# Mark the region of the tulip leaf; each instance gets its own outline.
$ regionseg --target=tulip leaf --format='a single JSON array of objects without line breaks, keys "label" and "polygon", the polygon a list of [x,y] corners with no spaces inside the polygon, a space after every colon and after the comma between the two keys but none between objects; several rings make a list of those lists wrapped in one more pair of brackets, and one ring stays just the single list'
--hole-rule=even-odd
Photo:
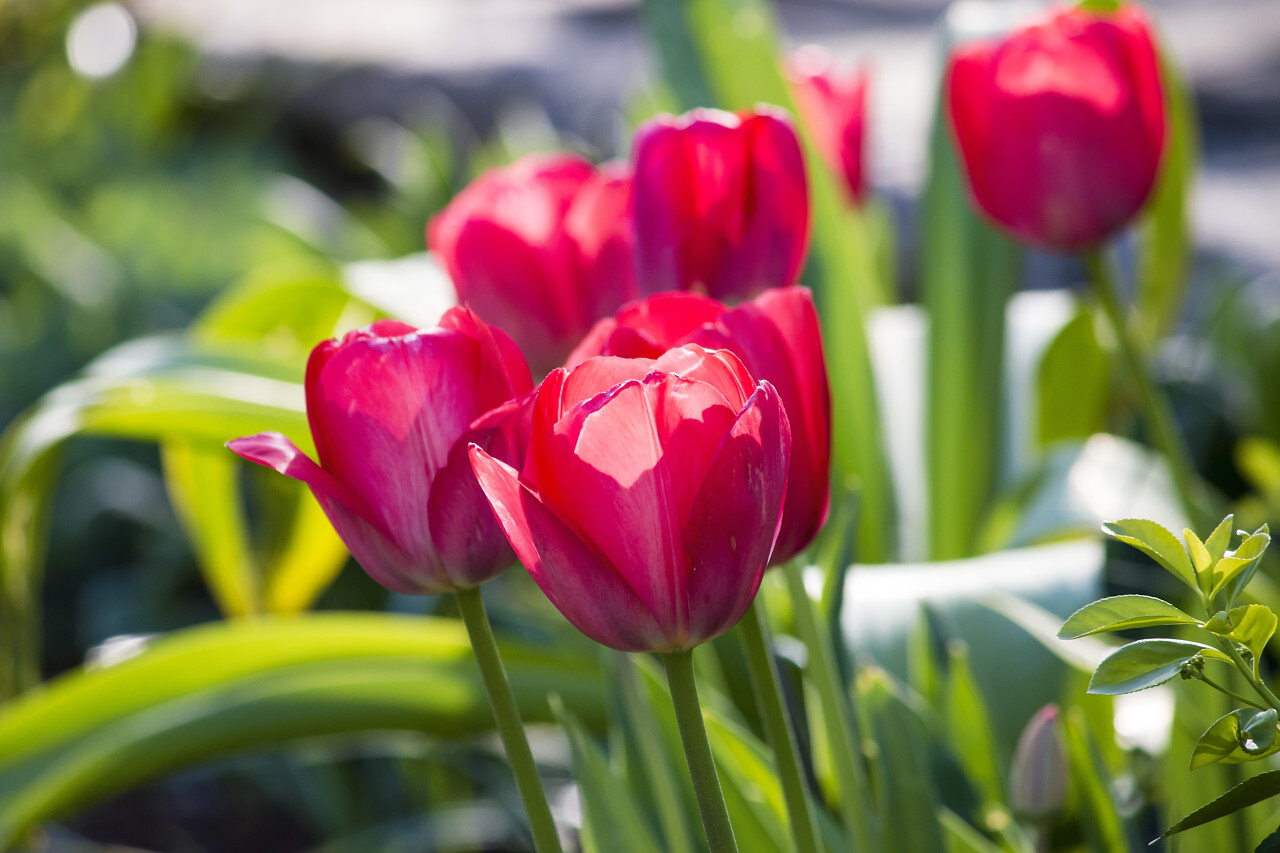
[{"label": "tulip leaf", "polygon": [[1280,770],[1273,770],[1247,779],[1175,823],[1161,834],[1162,839],[1227,816],[1280,794]]},{"label": "tulip leaf", "polygon": [[926,358],[925,445],[929,555],[933,560],[967,557],[976,551],[976,532],[993,496],[1000,456],[1000,437],[1003,388],[992,379],[1003,374],[1007,302],[1018,281],[1022,254],[1018,246],[988,225],[973,209],[947,122],[944,91],[936,99],[929,144],[929,164],[921,214],[920,287],[928,317]]},{"label": "tulip leaf", "polygon": [[1214,648],[1194,642],[1168,639],[1138,640],[1118,649],[1101,662],[1090,681],[1087,692],[1094,694],[1113,695],[1135,692],[1161,684],[1179,675],[1185,667],[1200,659],[1211,658],[1230,662],[1228,656]]},{"label": "tulip leaf", "polygon": [[1063,625],[1058,634],[1059,639],[1074,639],[1102,632],[1115,631],[1163,625],[1188,624],[1201,624],[1198,620],[1173,605],[1158,598],[1142,595],[1124,595],[1106,598],[1089,604],[1074,613]]},{"label": "tulip leaf", "polygon": [[1151,345],[1168,332],[1178,316],[1186,285],[1186,276],[1193,244],[1190,226],[1190,196],[1197,166],[1199,144],[1197,119],[1193,95],[1170,56],[1163,39],[1157,39],[1160,58],[1161,87],[1164,94],[1167,123],[1166,143],[1155,187],[1138,223],[1139,245],[1135,314],[1145,341]]},{"label": "tulip leaf", "polygon": [[1111,536],[1136,548],[1151,557],[1163,567],[1194,590],[1199,590],[1194,569],[1185,547],[1169,530],[1154,522],[1143,519],[1124,519],[1103,524],[1102,529]]},{"label": "tulip leaf", "polygon": [[162,457],[166,484],[177,516],[191,541],[209,589],[224,615],[234,617],[263,612],[262,577],[250,546],[239,495],[238,466],[232,456],[221,446],[173,440],[162,445]]},{"label": "tulip leaf", "polygon": [[1066,439],[1083,439],[1103,429],[1110,390],[1110,363],[1098,340],[1092,309],[1082,304],[1071,319],[1061,328],[1044,353],[1038,366],[1037,383],[1038,414],[1037,423],[1039,445],[1044,446]]},{"label": "tulip leaf", "polygon": [[599,745],[595,743],[576,717],[566,710],[558,697],[553,697],[552,710],[568,736],[574,777],[583,803],[583,850],[587,853],[630,853],[634,851],[657,851],[661,849],[635,799],[631,797],[625,784],[610,767],[608,759]]},{"label": "tulip leaf", "polygon": [[1131,849],[1114,800],[1112,783],[1105,766],[1097,758],[1099,751],[1091,735],[1082,709],[1075,707],[1067,710],[1062,717],[1061,732],[1072,779],[1081,795],[1086,836],[1089,841],[1087,849],[1101,853],[1128,853]]},{"label": "tulip leaf", "polygon": [[1270,542],[1269,532],[1265,524],[1258,530],[1246,537],[1236,549],[1218,561],[1213,570],[1213,579],[1212,594],[1215,596],[1233,582],[1242,579],[1237,588],[1243,588]]},{"label": "tulip leaf", "polygon": [[941,807],[938,814],[938,819],[946,837],[945,853],[1001,853],[1002,848],[992,842],[958,815],[949,809]]},{"label": "tulip leaf", "polygon": [[949,645],[943,713],[949,743],[963,768],[986,801],[993,802],[1005,802],[1001,765],[994,738],[994,732],[985,700],[977,683],[966,644],[956,640]]},{"label": "tulip leaf", "polygon": [[[311,614],[284,618],[270,617],[187,629],[156,640],[136,657],[102,668],[74,672],[7,705],[0,713],[0,850],[28,828],[170,772],[232,752],[321,735],[393,730],[422,731],[438,736],[459,736],[492,729],[492,719],[465,630],[457,620],[362,614]],[[546,695],[556,692],[575,713],[598,723],[602,716],[599,675],[594,657],[560,644],[502,642],[502,650],[518,705],[527,720],[550,720]]]},{"label": "tulip leaf", "polygon": [[1236,709],[1219,718],[1201,736],[1194,747],[1189,768],[1194,770],[1212,763],[1236,764],[1259,759],[1280,750],[1280,741],[1276,741],[1277,711],[1273,709],[1260,710],[1252,708]]},{"label": "tulip leaf", "polygon": [[1277,616],[1266,606],[1259,604],[1251,604],[1234,608],[1228,612],[1220,612],[1204,624],[1204,628],[1243,646],[1249,651],[1252,659],[1254,673],[1256,676],[1262,652],[1268,642],[1275,633],[1277,626]]}]

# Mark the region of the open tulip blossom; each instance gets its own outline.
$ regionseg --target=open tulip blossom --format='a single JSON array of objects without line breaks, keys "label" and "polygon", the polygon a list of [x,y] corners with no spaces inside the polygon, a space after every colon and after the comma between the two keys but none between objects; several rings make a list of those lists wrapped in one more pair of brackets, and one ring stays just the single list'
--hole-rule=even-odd
[{"label": "open tulip blossom", "polygon": [[640,125],[633,142],[634,185],[632,207],[634,221],[637,281],[643,294],[672,290],[697,290],[725,302],[753,297],[765,288],[795,284],[800,273],[809,240],[809,206],[807,180],[800,146],[789,118],[778,108],[764,107],[738,114],[700,108],[680,116],[661,115]]},{"label": "open tulip blossom", "polygon": [[614,317],[599,321],[569,358],[569,368],[595,355],[656,358],[670,348],[689,343],[735,352],[752,376],[772,383],[787,410],[792,436],[788,486],[781,527],[772,560],[775,566],[795,556],[810,543],[826,520],[829,503],[830,434],[830,401],[820,325],[810,290],[800,287],[772,288],[732,309],[713,299],[693,293],[662,293],[624,306]]},{"label": "open tulip blossom", "polygon": [[520,560],[553,604],[582,632],[600,643],[623,651],[683,651],[718,636],[736,623],[753,599],[777,537],[787,478],[790,431],[778,392],[766,381],[756,382],[734,354],[689,346],[667,352],[657,359],[592,358],[572,369],[553,370],[536,394],[528,456],[522,471],[476,446],[471,451],[476,474]]},{"label": "open tulip blossom", "polygon": [[974,200],[987,216],[1022,240],[1047,248],[1071,252],[1096,246],[1126,225],[1142,207],[1154,187],[1165,141],[1166,120],[1158,60],[1146,18],[1135,4],[1124,4],[1114,13],[1099,13],[1077,7],[1054,12],[1049,18],[997,40],[983,40],[961,45],[953,52],[947,77],[947,107]]},{"label": "open tulip blossom", "polygon": [[599,169],[570,153],[530,155],[507,167],[491,169],[465,188],[427,227],[428,246],[439,255],[456,288],[459,301],[512,336],[540,375],[560,363],[590,326],[636,296],[629,211],[631,181],[625,164],[610,164]]}]

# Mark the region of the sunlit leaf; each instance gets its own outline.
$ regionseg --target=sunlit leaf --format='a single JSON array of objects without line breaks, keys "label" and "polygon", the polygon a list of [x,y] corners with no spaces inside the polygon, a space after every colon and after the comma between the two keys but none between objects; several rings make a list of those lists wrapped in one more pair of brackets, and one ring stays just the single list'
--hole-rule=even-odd
[{"label": "sunlit leaf", "polygon": [[1169,530],[1154,522],[1143,519],[1124,519],[1103,524],[1103,530],[1113,537],[1142,551],[1194,590],[1198,589],[1195,572],[1186,548]]},{"label": "sunlit leaf", "polygon": [[1198,620],[1173,605],[1158,598],[1142,595],[1123,595],[1106,598],[1089,604],[1077,611],[1064,623],[1057,636],[1062,639],[1073,639],[1103,632],[1161,625],[1188,624],[1200,624]]},{"label": "sunlit leaf", "polygon": [[1214,566],[1212,594],[1216,595],[1239,578],[1246,584],[1249,576],[1270,543],[1268,527],[1264,525],[1244,539],[1238,547],[1229,556],[1225,556]]},{"label": "sunlit leaf", "polygon": [[1117,650],[1101,662],[1090,681],[1088,692],[1106,695],[1115,695],[1133,692],[1161,684],[1179,675],[1184,667],[1198,658],[1212,658],[1229,662],[1230,658],[1216,649],[1199,643],[1168,639],[1154,639],[1133,642]]},{"label": "sunlit leaf", "polygon": [[1247,779],[1220,796],[1183,818],[1168,828],[1159,838],[1164,838],[1224,817],[1280,794],[1280,770],[1274,770]]},{"label": "sunlit leaf", "polygon": [[1280,744],[1276,740],[1277,711],[1273,709],[1261,710],[1253,708],[1236,709],[1221,717],[1201,735],[1194,748],[1189,769],[1194,770],[1212,763],[1235,764],[1255,760],[1280,750]]},{"label": "sunlit leaf", "polygon": [[1251,604],[1235,608],[1228,612],[1220,612],[1204,624],[1205,629],[1242,645],[1249,650],[1252,658],[1254,671],[1256,676],[1262,651],[1277,629],[1277,617],[1268,607],[1258,604]]}]

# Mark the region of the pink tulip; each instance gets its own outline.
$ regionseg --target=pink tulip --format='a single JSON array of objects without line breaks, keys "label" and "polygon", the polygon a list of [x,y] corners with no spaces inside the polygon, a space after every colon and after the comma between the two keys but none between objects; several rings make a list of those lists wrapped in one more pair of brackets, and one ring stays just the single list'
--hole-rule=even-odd
[{"label": "pink tulip", "polygon": [[833,57],[824,49],[809,45],[792,55],[785,68],[797,109],[821,155],[831,169],[843,178],[847,197],[856,206],[862,205],[866,197],[864,146],[868,76],[861,68],[843,74],[837,70]]},{"label": "pink tulip", "polygon": [[553,604],[583,633],[601,643],[620,650],[668,652],[689,649],[730,629],[752,602],[777,535],[786,485],[790,429],[777,393],[768,382],[756,383],[733,354],[690,346],[651,359],[592,358],[573,369],[553,370],[536,394],[527,462],[521,472],[475,446],[471,452],[475,473],[518,557]]},{"label": "pink tulip", "polygon": [[800,287],[768,289],[753,300],[730,310],[713,299],[690,293],[665,293],[624,306],[615,317],[600,321],[566,362],[571,367],[595,355],[653,359],[670,348],[692,342],[710,348],[733,350],[753,376],[772,383],[785,407],[793,435],[788,486],[780,532],[773,553],[773,564],[779,564],[800,553],[813,539],[827,519],[829,499],[830,433],[830,400],[820,326],[810,291]]},{"label": "pink tulip", "polygon": [[529,406],[516,399],[532,390],[531,375],[518,349],[504,333],[485,324],[465,308],[450,308],[436,329],[421,330],[387,319],[315,347],[306,371],[307,415],[320,464],[310,459],[281,433],[266,433],[234,440],[227,445],[239,455],[307,484],[354,557],[375,581],[397,592],[431,594],[475,586],[507,569],[514,558],[471,471],[466,447],[474,442],[508,463],[519,465],[525,456]]},{"label": "pink tulip", "polygon": [[439,255],[455,285],[460,300],[484,319],[508,332],[540,373],[558,364],[596,320],[610,314],[636,294],[629,209],[631,181],[626,165],[616,164],[598,169],[572,154],[530,155],[507,167],[491,169],[463,190],[427,227],[428,246]]},{"label": "pink tulip", "polygon": [[801,149],[789,119],[777,108],[761,108],[754,112],[735,114],[713,110],[695,110],[680,117],[658,116],[638,128],[633,145],[634,178],[633,201],[637,275],[640,290],[647,294],[671,290],[695,290],[728,302],[751,297],[765,288],[792,285],[798,280],[809,238],[808,192]]},{"label": "pink tulip", "polygon": [[1136,5],[1127,4],[1111,15],[1078,8],[1059,10],[1040,23],[1015,31],[1003,39],[964,44],[953,53],[947,79],[947,104],[973,198],[987,216],[1023,240],[1051,249],[1075,251],[1094,247],[1125,226],[1143,206],[1155,183],[1165,139],[1166,121],[1157,56],[1145,17]]}]

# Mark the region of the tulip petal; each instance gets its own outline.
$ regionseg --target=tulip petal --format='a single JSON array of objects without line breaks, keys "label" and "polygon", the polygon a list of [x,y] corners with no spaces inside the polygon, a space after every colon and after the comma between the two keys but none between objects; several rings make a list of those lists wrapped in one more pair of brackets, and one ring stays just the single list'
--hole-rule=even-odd
[{"label": "tulip petal", "polygon": [[457,331],[439,330],[396,337],[348,339],[327,357],[319,371],[309,371],[308,415],[318,442],[321,465],[356,495],[372,521],[376,519],[405,553],[426,555],[433,550],[428,527],[428,484],[446,463],[454,443],[466,432],[476,412],[483,410],[476,398],[483,393],[473,378],[486,355],[479,342]]},{"label": "tulip petal", "polygon": [[717,387],[667,374],[653,373],[642,382],[631,380],[572,409],[555,427],[555,433],[545,445],[546,459],[540,461],[538,486],[545,500],[582,531],[616,568],[653,614],[668,637],[686,636],[688,619],[685,589],[688,560],[680,540],[680,524],[687,516],[710,461],[737,414]]},{"label": "tulip petal", "polygon": [[628,358],[655,358],[680,343],[704,324],[712,323],[726,308],[717,300],[692,292],[674,291],[660,293],[624,306],[615,317],[602,320],[592,329],[570,356],[565,365],[571,367],[593,356],[606,355]]},{"label": "tulip petal", "polygon": [[622,651],[671,650],[672,646],[649,611],[612,565],[520,481],[515,470],[472,446],[470,456],[475,474],[517,556],[547,597],[573,625],[593,640]]},{"label": "tulip petal", "polygon": [[691,646],[718,636],[736,623],[753,600],[779,530],[786,489],[790,436],[786,415],[776,391],[768,382],[762,382],[718,449],[694,503],[683,537],[692,565],[688,584]]},{"label": "tulip petal", "polygon": [[722,393],[726,405],[735,411],[740,410],[755,391],[756,383],[739,357],[727,348],[709,350],[693,343],[668,350],[653,365],[655,370],[710,384]]},{"label": "tulip petal", "polygon": [[692,338],[705,346],[728,347],[741,357],[757,380],[767,380],[775,387],[787,413],[793,438],[783,525],[773,556],[774,565],[789,559],[808,545],[825,522],[829,508],[830,429],[830,401],[820,325],[810,292],[803,287],[768,289],[755,299],[723,314],[715,325],[699,331]]},{"label": "tulip petal", "polygon": [[393,590],[408,594],[430,594],[449,591],[453,588],[442,566],[434,560],[428,565],[419,565],[397,546],[376,520],[366,516],[357,497],[302,452],[286,437],[279,433],[263,433],[230,441],[227,447],[245,459],[272,468],[280,473],[307,484],[348,549],[366,572],[378,583]]},{"label": "tulip petal", "polygon": [[738,233],[733,236],[732,250],[726,252],[706,282],[708,294],[721,300],[732,301],[749,298],[766,288],[794,285],[798,278],[808,246],[810,221],[807,181],[803,157],[794,129],[784,112],[761,107],[743,120],[742,131],[748,156],[742,180],[749,210]]}]

